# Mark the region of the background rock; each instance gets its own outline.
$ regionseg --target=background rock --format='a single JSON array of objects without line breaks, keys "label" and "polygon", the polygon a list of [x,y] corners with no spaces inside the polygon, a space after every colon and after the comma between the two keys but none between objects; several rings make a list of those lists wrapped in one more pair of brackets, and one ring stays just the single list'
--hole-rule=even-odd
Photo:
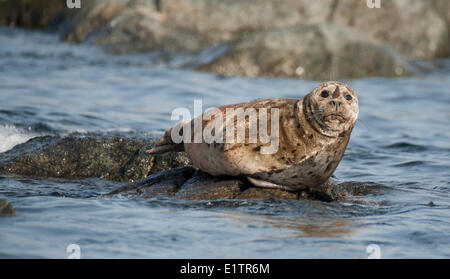
[{"label": "background rock", "polygon": [[58,0],[0,0],[0,25],[4,25],[12,27],[17,26],[27,28],[45,28],[64,10],[66,1]]},{"label": "background rock", "polygon": [[441,7],[431,1],[425,0],[407,0],[381,1],[381,8],[377,8],[371,9],[367,8],[366,1],[354,0],[339,0],[334,11],[331,21],[338,24],[343,24],[354,27],[370,35],[379,40],[389,44],[409,59],[428,59],[445,56],[449,56],[449,38],[446,20],[439,11]]},{"label": "background rock", "polygon": [[[435,10],[445,22],[447,27],[448,35],[447,37],[449,41],[450,39],[450,1],[444,0],[430,0],[431,4]],[[446,52],[444,49],[443,56],[448,57],[450,56],[450,47],[448,42],[446,48],[445,46]]]},{"label": "background rock", "polygon": [[[243,0],[102,0],[82,1],[82,8],[70,10],[61,5],[61,1],[2,0],[0,4],[0,22],[7,25],[11,23],[26,27],[42,27],[52,22],[64,40],[71,42],[91,42],[104,45],[108,51],[115,53],[141,52],[159,50],[170,53],[185,53],[196,54],[218,44],[230,44],[230,49],[222,55],[210,57],[200,69],[229,75],[298,77],[295,73],[305,69],[301,77],[314,79],[353,78],[372,76],[399,76],[407,74],[409,66],[399,56],[404,55],[407,59],[429,59],[450,56],[450,29],[449,0],[408,0],[382,1],[380,9],[370,9],[363,0],[261,0],[255,1]],[[317,29],[315,33],[307,33],[307,29]],[[308,47],[314,53],[311,57],[307,51]],[[196,64],[205,62],[199,58]],[[346,34],[338,38],[336,34]],[[327,61],[332,63],[325,68]]]},{"label": "background rock", "polygon": [[402,76],[409,73],[410,65],[394,50],[384,45],[380,42],[356,30],[344,26],[324,24],[306,26],[302,25],[293,27],[253,33],[234,42],[231,47],[225,55],[209,63],[199,67],[200,70],[216,72],[225,75],[262,76],[274,76],[301,77],[311,79],[342,79],[348,77],[361,76]]}]

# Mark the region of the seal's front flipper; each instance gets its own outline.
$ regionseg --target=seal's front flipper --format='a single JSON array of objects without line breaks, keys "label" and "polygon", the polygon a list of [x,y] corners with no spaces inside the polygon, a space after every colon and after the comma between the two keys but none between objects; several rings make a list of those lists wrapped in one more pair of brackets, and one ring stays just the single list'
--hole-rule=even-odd
[{"label": "seal's front flipper", "polygon": [[187,124],[187,126],[191,126],[192,124],[192,120],[190,119],[182,119],[184,120],[179,121],[175,126],[169,129],[165,132],[164,136],[159,139],[153,147],[152,149],[145,151],[149,154],[162,154],[168,152],[174,151],[175,152],[180,152],[185,151],[184,148],[184,142],[182,141],[178,143],[175,143],[172,139],[172,130],[175,129],[174,131],[180,131],[182,128],[184,133],[184,128]]},{"label": "seal's front flipper", "polygon": [[266,181],[262,180],[254,179],[256,178],[247,177],[248,180],[255,186],[259,187],[277,189],[281,189],[289,191],[293,191],[293,189],[287,186],[280,185]]},{"label": "seal's front flipper", "polygon": [[172,151],[179,152],[184,151],[184,144],[182,143],[174,143],[172,140],[171,133],[173,128],[171,128],[165,132],[164,136],[159,139],[153,147],[152,149],[145,151],[149,154],[161,154]]}]

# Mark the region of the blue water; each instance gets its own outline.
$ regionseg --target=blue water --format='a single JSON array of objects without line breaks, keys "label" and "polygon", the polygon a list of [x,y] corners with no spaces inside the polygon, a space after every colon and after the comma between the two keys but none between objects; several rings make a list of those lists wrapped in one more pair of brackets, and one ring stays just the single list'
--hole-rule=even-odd
[{"label": "blue water", "polygon": [[[0,217],[0,257],[29,258],[67,258],[66,246],[73,243],[81,246],[81,258],[367,258],[366,247],[370,244],[378,244],[382,258],[449,258],[450,251],[450,60],[440,60],[435,70],[415,77],[397,79],[375,78],[345,81],[359,94],[360,119],[353,133],[346,153],[335,174],[339,181],[373,182],[387,186],[359,199],[366,203],[328,203],[317,201],[185,201],[173,199],[106,198],[101,195],[123,184],[94,178],[75,181],[56,179],[40,179],[0,175],[0,199],[7,199],[16,209],[17,215]],[[158,53],[134,55],[110,56],[97,47],[85,44],[74,45],[61,42],[54,35],[13,29],[0,29],[0,153],[33,137],[44,135],[66,135],[72,133],[101,133],[107,135],[154,137],[173,124],[170,118],[173,108],[186,107],[193,111],[194,99],[203,100],[203,108],[267,97],[302,97],[319,83],[315,81],[276,78],[230,78],[208,73],[195,72],[182,64],[191,58],[180,55],[167,63]]]}]

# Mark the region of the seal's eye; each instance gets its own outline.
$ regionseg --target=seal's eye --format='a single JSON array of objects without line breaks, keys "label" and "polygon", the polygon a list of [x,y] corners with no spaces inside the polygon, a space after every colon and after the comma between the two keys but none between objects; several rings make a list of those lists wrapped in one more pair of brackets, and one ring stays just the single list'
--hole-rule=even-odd
[{"label": "seal's eye", "polygon": [[321,93],[321,97],[326,98],[330,95],[329,94],[327,91],[322,91]]},{"label": "seal's eye", "polygon": [[348,94],[348,95],[345,96],[345,99],[349,101],[352,100],[352,96]]}]

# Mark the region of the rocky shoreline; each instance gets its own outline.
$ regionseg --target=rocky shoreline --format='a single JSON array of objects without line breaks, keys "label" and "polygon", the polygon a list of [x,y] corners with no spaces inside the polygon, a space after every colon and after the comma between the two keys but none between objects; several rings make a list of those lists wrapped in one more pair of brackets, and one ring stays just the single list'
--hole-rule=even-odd
[{"label": "rocky shoreline", "polygon": [[[0,4],[0,24],[13,27],[42,28],[58,32],[63,40],[75,43],[88,42],[104,46],[107,51],[118,54],[155,51],[163,51],[168,57],[180,53],[199,55],[197,59],[189,64],[195,69],[227,75],[283,77],[297,77],[311,79],[338,79],[376,76],[395,77],[409,75],[418,70],[409,61],[418,59],[427,60],[450,56],[450,2],[446,0],[435,0],[383,1],[380,9],[367,8],[366,1],[352,0],[265,0],[251,1],[231,0],[227,1],[213,0],[102,0],[82,1],[82,9],[68,9],[57,0],[49,1],[3,0]],[[219,46],[223,47],[221,52],[209,51]]]},{"label": "rocky shoreline", "polygon": [[177,199],[194,200],[241,199],[291,199],[296,200],[303,199],[329,202],[338,201],[349,201],[358,202],[355,197],[367,195],[387,187],[372,183],[346,182],[338,184],[329,181],[321,186],[313,189],[309,189],[296,193],[275,189],[269,189],[254,187],[243,177],[215,177],[205,173],[193,167],[189,159],[184,152],[173,152],[163,155],[152,156],[144,152],[154,144],[155,141],[132,138],[111,137],[103,136],[80,136],[72,135],[66,137],[48,136],[34,138],[15,147],[10,151],[0,154],[0,174],[7,175],[17,175],[29,177],[55,178],[72,180],[95,177],[118,182],[130,182],[125,185],[111,192],[108,196],[120,195],[132,197],[151,198],[158,196],[172,197]]},{"label": "rocky shoreline", "polygon": [[248,182],[245,178],[229,177],[215,177],[201,171],[188,165],[187,167],[175,168],[151,175],[143,180],[128,184],[109,193],[107,196],[115,196],[117,195],[148,198],[159,196],[171,197],[179,199],[191,200],[244,199],[260,200],[265,199],[294,200],[318,200],[326,202],[344,201],[357,202],[361,202],[351,199],[357,196],[365,196],[388,187],[373,183],[346,182],[338,184],[329,181],[318,187],[313,189],[308,189],[298,192],[291,192],[283,190],[255,187]]}]

